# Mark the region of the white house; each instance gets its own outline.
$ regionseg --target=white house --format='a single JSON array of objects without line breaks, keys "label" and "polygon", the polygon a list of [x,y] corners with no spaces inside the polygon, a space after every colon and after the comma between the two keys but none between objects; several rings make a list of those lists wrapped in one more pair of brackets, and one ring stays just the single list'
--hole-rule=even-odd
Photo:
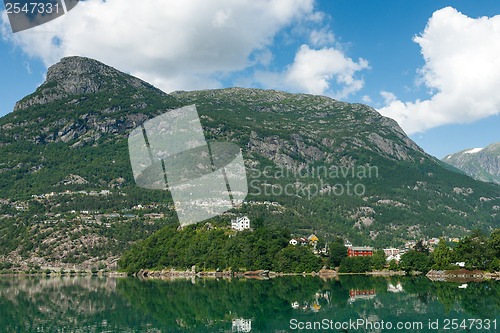
[{"label": "white house", "polygon": [[251,332],[252,328],[252,320],[250,319],[237,318],[232,320],[232,332],[242,332],[246,333],[247,332]]},{"label": "white house", "polygon": [[401,255],[399,253],[395,255],[390,255],[386,257],[386,261],[389,262],[393,260],[395,260],[398,264],[401,259]]},{"label": "white house", "polygon": [[289,242],[290,245],[296,246],[298,243],[299,242],[295,239],[291,239]]},{"label": "white house", "polygon": [[385,248],[387,249],[383,249],[386,257],[390,256],[394,256],[399,254],[400,252],[400,250],[396,248]]},{"label": "white house", "polygon": [[432,238],[428,241],[428,245],[433,246],[438,245],[438,244],[440,241],[440,239],[438,238]]},{"label": "white house", "polygon": [[242,216],[244,217],[239,217],[234,220],[231,221],[231,227],[236,230],[241,231],[248,229],[250,229],[250,219],[246,216]]}]

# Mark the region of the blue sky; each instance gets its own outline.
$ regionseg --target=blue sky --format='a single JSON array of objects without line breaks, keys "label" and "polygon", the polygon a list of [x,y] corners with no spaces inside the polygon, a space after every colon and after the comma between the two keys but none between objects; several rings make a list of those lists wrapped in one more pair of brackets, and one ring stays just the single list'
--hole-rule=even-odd
[{"label": "blue sky", "polygon": [[500,2],[496,0],[457,1],[347,0],[214,0],[210,2],[157,0],[143,1],[138,9],[134,0],[90,0],[81,3],[65,16],[34,29],[14,34],[10,33],[6,15],[2,13],[0,48],[1,71],[0,116],[10,112],[15,102],[33,91],[43,81],[46,68],[68,54],[92,57],[148,81],[166,91],[203,89],[236,86],[267,88],[326,95],[345,101],[364,103],[397,120],[410,137],[431,154],[440,158],[447,154],[468,148],[481,147],[500,140],[500,95],[497,91],[500,84],[500,17]]}]

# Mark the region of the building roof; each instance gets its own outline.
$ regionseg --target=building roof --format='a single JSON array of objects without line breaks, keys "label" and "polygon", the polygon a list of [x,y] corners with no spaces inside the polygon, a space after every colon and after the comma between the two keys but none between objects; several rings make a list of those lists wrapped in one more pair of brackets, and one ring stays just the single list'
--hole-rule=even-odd
[{"label": "building roof", "polygon": [[364,246],[351,246],[350,249],[354,251],[373,251],[373,248],[372,247]]}]

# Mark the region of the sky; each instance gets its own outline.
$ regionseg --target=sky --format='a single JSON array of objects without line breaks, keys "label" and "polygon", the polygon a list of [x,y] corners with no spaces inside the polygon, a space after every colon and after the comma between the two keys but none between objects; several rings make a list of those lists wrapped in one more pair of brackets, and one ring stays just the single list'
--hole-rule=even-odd
[{"label": "sky", "polygon": [[500,139],[500,0],[453,1],[427,0],[215,0],[208,1],[190,0],[177,1],[165,0],[88,0],[80,2],[72,11],[50,22],[22,32],[12,33],[4,7],[0,4],[0,117],[11,112],[16,101],[33,92],[43,81],[47,68],[65,56],[77,55],[93,58],[147,81],[165,91],[206,89],[238,86],[281,90],[289,92],[325,95],[339,100],[370,105],[385,116],[395,119],[409,136],[427,152],[439,158],[469,148],[484,147]]}]

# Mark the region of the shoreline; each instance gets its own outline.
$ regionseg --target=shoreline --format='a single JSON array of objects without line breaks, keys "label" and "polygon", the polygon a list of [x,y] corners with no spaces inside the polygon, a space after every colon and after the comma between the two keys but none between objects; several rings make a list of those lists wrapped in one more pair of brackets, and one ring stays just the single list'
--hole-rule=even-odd
[{"label": "shoreline", "polygon": [[[228,271],[209,271],[197,272],[189,270],[180,271],[173,269],[165,269],[160,271],[156,270],[141,270],[134,274],[129,274],[125,272],[115,271],[100,271],[96,273],[89,271],[77,271],[73,273],[68,273],[62,274],[56,271],[49,274],[42,272],[36,273],[14,272],[7,272],[0,274],[0,277],[104,277],[108,277],[112,278],[123,277],[133,277],[143,279],[171,279],[184,278],[188,279],[197,278],[211,278],[222,279],[241,278],[263,280],[289,276],[308,276],[324,278],[324,279],[333,278],[337,279],[342,276],[347,276],[362,275],[372,277],[416,276],[424,274],[407,274],[403,271],[391,271],[387,270],[358,273],[340,273],[336,270],[323,269],[317,272],[287,273],[262,270],[238,272]],[[472,271],[462,269],[460,270],[431,270],[425,276],[432,281],[439,282],[469,282],[500,281],[500,272],[488,272],[476,270]]]},{"label": "shoreline", "polygon": [[432,270],[427,273],[426,277],[433,281],[459,282],[477,282],[493,280],[500,281],[500,272],[494,272],[494,273],[477,270],[456,269],[458,270]]}]

